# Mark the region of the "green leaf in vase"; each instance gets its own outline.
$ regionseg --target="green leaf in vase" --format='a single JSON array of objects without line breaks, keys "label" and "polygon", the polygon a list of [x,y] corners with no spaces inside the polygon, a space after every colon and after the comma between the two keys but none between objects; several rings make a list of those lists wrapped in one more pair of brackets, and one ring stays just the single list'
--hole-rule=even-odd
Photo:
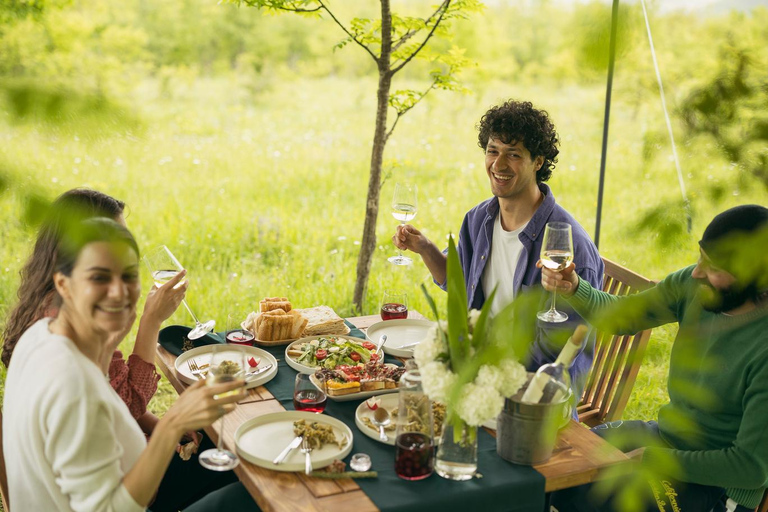
[{"label": "green leaf in vase", "polygon": [[458,373],[462,365],[468,358],[468,336],[467,297],[463,273],[454,239],[451,235],[449,242],[447,265],[447,288],[448,292],[447,303],[448,331],[448,340],[451,362],[451,367],[454,372]]}]

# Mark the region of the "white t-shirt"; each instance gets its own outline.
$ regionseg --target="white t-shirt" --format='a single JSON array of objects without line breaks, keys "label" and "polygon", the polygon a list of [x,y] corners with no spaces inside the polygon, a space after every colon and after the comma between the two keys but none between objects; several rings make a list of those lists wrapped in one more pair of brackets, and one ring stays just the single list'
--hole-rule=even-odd
[{"label": "white t-shirt", "polygon": [[144,507],[135,502],[122,483],[123,476],[136,462],[146,444],[146,439],[124,403],[112,388],[99,367],[85,356],[70,339],[50,332],[48,318],[37,322],[23,334],[16,346],[6,380],[3,414],[3,445],[8,476],[9,499],[12,509],[20,511],[143,511]]},{"label": "white t-shirt", "polygon": [[517,265],[523,246],[519,239],[519,235],[527,225],[527,223],[513,231],[505,231],[501,224],[500,212],[498,213],[494,225],[490,253],[481,278],[484,293],[487,300],[495,286],[497,287],[495,296],[491,306],[490,315],[494,316],[513,300],[515,296],[514,279]]}]

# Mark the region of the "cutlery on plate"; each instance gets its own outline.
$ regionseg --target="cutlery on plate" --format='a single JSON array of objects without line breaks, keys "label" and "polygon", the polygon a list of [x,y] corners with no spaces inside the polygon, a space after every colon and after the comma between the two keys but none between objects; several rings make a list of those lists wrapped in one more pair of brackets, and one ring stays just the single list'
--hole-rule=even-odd
[{"label": "cutlery on plate", "polygon": [[253,378],[253,377],[258,375],[267,371],[273,367],[273,363],[270,363],[266,365],[256,369],[255,371],[250,372],[246,374],[245,378],[246,382],[247,382]]},{"label": "cutlery on plate", "polygon": [[401,349],[414,347],[417,345],[421,343],[421,341],[416,341],[418,342],[415,342],[404,344],[396,348]]},{"label": "cutlery on plate", "polygon": [[187,361],[188,367],[193,376],[200,379],[205,379],[205,376],[203,372],[199,367],[194,359],[188,359]]},{"label": "cutlery on plate", "polygon": [[277,465],[283,462],[290,452],[296,448],[301,444],[302,440],[302,436],[298,436],[293,439],[279,455],[273,460],[273,464]]},{"label": "cutlery on plate", "polygon": [[379,431],[379,436],[380,440],[384,442],[388,441],[388,437],[385,431],[385,427],[391,423],[391,418],[389,413],[386,408],[380,405],[374,412],[372,420],[373,424],[378,427]]},{"label": "cutlery on plate", "polygon": [[382,334],[377,345],[376,350],[375,352],[378,353],[385,343],[387,339],[387,335],[386,334]]},{"label": "cutlery on plate", "polygon": [[305,454],[305,475],[311,475],[312,471],[312,467],[311,458],[312,447],[310,447],[308,442],[306,438],[302,438],[300,451]]}]

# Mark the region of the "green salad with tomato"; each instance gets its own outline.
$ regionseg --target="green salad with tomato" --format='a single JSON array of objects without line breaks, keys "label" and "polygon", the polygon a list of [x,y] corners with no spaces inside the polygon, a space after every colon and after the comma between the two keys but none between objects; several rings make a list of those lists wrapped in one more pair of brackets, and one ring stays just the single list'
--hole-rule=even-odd
[{"label": "green salad with tomato", "polygon": [[359,342],[335,336],[327,336],[312,340],[290,348],[289,355],[292,355],[295,361],[308,367],[332,369],[340,365],[350,365],[365,364],[372,360],[375,361],[379,359],[379,355],[374,352],[376,347],[373,343],[366,341]]}]

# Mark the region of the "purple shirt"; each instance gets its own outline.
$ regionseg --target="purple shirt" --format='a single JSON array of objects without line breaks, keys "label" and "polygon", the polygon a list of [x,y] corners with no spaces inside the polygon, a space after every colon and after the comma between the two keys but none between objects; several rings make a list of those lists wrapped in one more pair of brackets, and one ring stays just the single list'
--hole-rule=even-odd
[{"label": "purple shirt", "polygon": [[[575,269],[579,276],[597,289],[601,289],[604,264],[591,238],[576,220],[564,209],[556,204],[554,196],[547,185],[542,183],[539,187],[544,196],[543,201],[518,237],[524,248],[519,257],[514,277],[515,293],[538,293],[540,297],[540,310],[548,309],[552,295],[541,287],[541,271],[535,266],[540,256],[545,225],[549,222],[565,222],[572,225]],[[479,204],[466,214],[459,235],[457,248],[465,278],[469,309],[480,309],[485,302],[486,292],[482,287],[482,274],[490,255],[494,222],[500,210],[498,199],[494,197]],[[566,301],[562,300],[557,303],[557,309],[568,313],[569,318],[565,323],[553,324],[538,321],[536,338],[530,348],[527,360],[522,362],[529,371],[534,371],[543,364],[555,361],[563,342],[554,343],[550,340],[558,331],[572,333],[578,323],[587,323],[570,308]],[[594,350],[595,336],[593,330],[588,337],[584,350],[577,356],[570,370],[574,391],[579,398],[587,374],[591,367]],[[446,289],[446,285],[442,283],[441,288]]]}]

